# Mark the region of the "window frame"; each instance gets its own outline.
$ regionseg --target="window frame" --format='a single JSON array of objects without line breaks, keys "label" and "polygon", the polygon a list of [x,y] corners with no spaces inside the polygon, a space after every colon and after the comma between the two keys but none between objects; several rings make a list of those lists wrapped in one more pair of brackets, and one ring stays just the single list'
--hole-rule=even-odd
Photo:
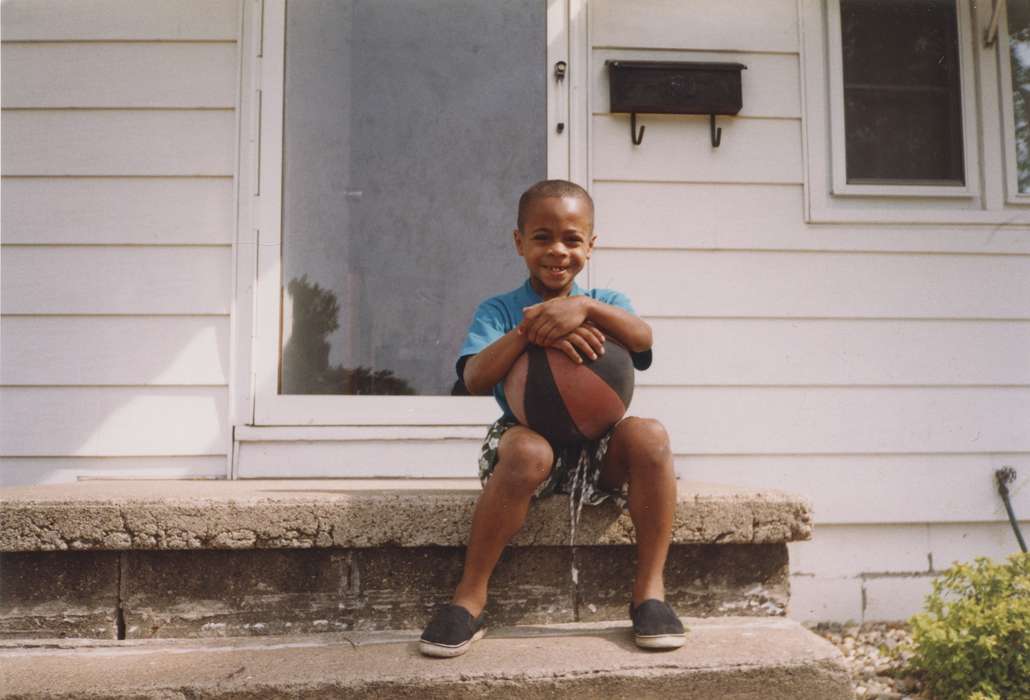
[{"label": "window frame", "polygon": [[1007,14],[1008,0],[998,0],[1002,5],[999,16],[998,33],[996,42],[999,80],[999,90],[1002,114],[1002,119],[1006,189],[1006,202],[1010,204],[1030,204],[1030,192],[1020,193],[1018,184],[1013,87],[1010,57],[1010,37]]},{"label": "window frame", "polygon": [[[248,157],[241,153],[240,199],[250,190],[253,206],[247,217],[255,235],[253,260],[237,259],[236,265],[254,265],[252,316],[250,320],[250,400],[234,401],[234,426],[396,426],[400,435],[414,426],[456,426],[485,425],[497,417],[496,403],[492,397],[305,395],[278,394],[283,310],[281,282],[282,227],[282,187],[286,9],[286,0],[264,0],[251,10],[251,22],[243,22],[244,45],[258,46],[250,68],[256,85],[252,99],[241,100],[241,125],[250,123],[250,139],[243,134],[248,128],[241,126],[241,147],[250,140],[250,168],[243,167]],[[562,59],[571,66],[563,82],[549,78],[546,117],[548,178],[581,178],[585,170],[586,122],[574,116],[584,114],[586,61],[569,60],[575,52],[577,59],[585,44],[585,19],[581,19],[582,0],[547,0],[547,67]],[[561,134],[553,126],[560,120],[567,124]]]},{"label": "window frame", "polygon": [[843,130],[839,130],[837,152],[833,144],[830,89],[830,26],[831,4],[839,9],[838,0],[798,0],[801,74],[804,220],[811,224],[864,224],[1026,227],[1030,220],[1025,199],[1016,201],[1006,196],[1006,169],[1002,128],[1002,106],[998,46],[984,47],[983,36],[990,19],[991,5],[971,0],[958,0],[962,44],[961,50],[964,110],[972,110],[972,117],[964,120],[964,131],[973,131],[972,151],[965,154],[967,181],[976,193],[922,192],[915,186],[896,186],[898,191],[862,192],[866,185],[851,185],[846,193],[835,188],[833,164],[843,162]]}]

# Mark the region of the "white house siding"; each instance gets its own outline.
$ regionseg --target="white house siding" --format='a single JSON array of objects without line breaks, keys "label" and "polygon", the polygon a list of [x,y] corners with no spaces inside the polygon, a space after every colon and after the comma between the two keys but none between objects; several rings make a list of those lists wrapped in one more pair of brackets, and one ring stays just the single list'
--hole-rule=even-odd
[{"label": "white house siding", "polygon": [[[590,284],[624,289],[656,330],[655,367],[640,375],[633,411],[659,417],[670,430],[679,474],[684,478],[788,490],[808,496],[815,508],[815,539],[791,547],[793,615],[803,619],[869,620],[905,618],[920,606],[932,572],[981,554],[997,557],[1018,549],[993,484],[993,470],[1011,464],[1021,476],[1013,488],[1015,509],[1030,519],[1030,227],[911,225],[810,225],[805,223],[799,18],[796,0],[742,2],[658,0],[589,2],[591,57],[590,185],[597,204],[599,247],[591,261]],[[646,129],[641,146],[632,146],[628,115],[609,113],[605,61],[609,59],[743,62],[743,110],[736,118],[720,117],[722,144],[711,148],[707,117],[639,116]]]},{"label": "white house siding", "polygon": [[229,351],[238,69],[239,3],[235,0],[5,0],[2,6],[2,324],[0,478],[3,484],[40,483],[109,476],[225,476],[227,467]]},{"label": "white house siding", "polygon": [[[792,547],[794,615],[809,619],[898,619],[917,608],[931,572],[956,559],[1013,552],[1015,545],[990,477],[1003,464],[1020,470],[1013,494],[1017,513],[1030,514],[1030,229],[1023,227],[908,225],[806,225],[797,0],[590,0],[589,168],[602,242],[590,268],[590,284],[625,289],[656,330],[656,365],[641,376],[634,411],[660,417],[671,431],[679,472],[685,478],[790,490],[807,496],[816,507],[816,539]],[[233,280],[234,193],[239,7],[235,0],[8,0],[2,4],[2,317],[0,482],[37,483],[87,476],[223,476],[229,440],[227,383],[231,373],[229,343]],[[647,129],[642,146],[630,145],[628,116],[608,113],[605,59],[735,60],[744,63],[744,108],[737,118],[721,118],[722,146],[712,150],[704,117],[640,117]],[[293,430],[248,443],[259,458],[256,472],[276,475],[282,464],[302,462],[308,471],[368,468],[369,473],[467,474],[477,438],[438,440],[430,432],[401,440],[355,439],[342,427],[335,441],[317,445]]]}]

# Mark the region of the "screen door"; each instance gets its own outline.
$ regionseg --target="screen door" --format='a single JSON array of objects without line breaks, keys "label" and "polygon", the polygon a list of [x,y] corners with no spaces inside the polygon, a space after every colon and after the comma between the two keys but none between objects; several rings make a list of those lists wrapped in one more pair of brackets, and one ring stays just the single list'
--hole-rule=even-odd
[{"label": "screen door", "polygon": [[475,304],[484,297],[517,287],[526,272],[510,243],[518,195],[529,185],[547,176],[547,8],[544,0],[288,0],[286,5],[283,157],[281,394],[394,395],[440,396],[458,392],[454,362]]}]

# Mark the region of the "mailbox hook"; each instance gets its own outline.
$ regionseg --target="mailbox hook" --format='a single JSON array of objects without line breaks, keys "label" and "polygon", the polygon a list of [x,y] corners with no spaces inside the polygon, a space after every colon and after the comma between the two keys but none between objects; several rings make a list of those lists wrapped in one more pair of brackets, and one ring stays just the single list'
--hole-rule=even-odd
[{"label": "mailbox hook", "polygon": [[631,115],[630,125],[631,127],[631,138],[633,145],[641,145],[643,136],[645,130],[645,126],[640,126],[639,133],[637,129],[636,114],[634,111]]},{"label": "mailbox hook", "polygon": [[715,114],[710,114],[710,125],[711,141],[712,147],[720,147],[722,130],[721,127],[717,128],[715,124]]}]

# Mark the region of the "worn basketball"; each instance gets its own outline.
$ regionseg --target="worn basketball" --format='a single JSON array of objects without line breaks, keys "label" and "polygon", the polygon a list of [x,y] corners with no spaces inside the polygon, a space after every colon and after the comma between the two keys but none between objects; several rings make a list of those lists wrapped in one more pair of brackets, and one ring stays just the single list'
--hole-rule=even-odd
[{"label": "worn basketball", "polygon": [[531,345],[515,362],[504,381],[505,397],[516,419],[545,437],[554,445],[565,446],[588,440],[596,440],[625,415],[632,397],[634,386],[634,371],[630,354],[623,346],[607,338],[604,343],[605,352],[595,360],[585,358],[582,364],[574,363],[563,351]]}]

